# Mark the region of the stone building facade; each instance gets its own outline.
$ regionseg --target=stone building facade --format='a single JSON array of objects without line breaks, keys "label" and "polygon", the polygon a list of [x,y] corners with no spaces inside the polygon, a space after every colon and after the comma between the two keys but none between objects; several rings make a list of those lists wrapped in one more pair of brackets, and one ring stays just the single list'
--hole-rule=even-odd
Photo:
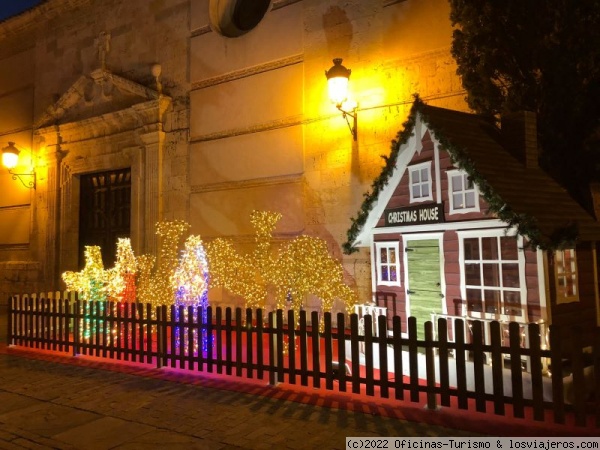
[{"label": "stone building facade", "polygon": [[[5,70],[0,73],[0,146],[13,142],[21,151],[21,173],[36,169],[36,189],[29,189],[0,169],[0,301],[4,302],[8,294],[63,289],[59,273],[78,268],[83,208],[90,207],[82,197],[82,181],[95,174],[127,169],[130,182],[129,234],[136,254],[153,253],[158,247],[153,225],[159,220],[185,219],[202,238],[229,237],[246,250],[254,244],[249,212],[256,209],[279,211],[283,217],[275,232],[278,242],[304,233],[325,239],[333,256],[343,261],[346,280],[366,302],[371,298],[371,273],[368,249],[346,257],[340,250],[351,221],[372,181],[408,113],[415,93],[432,105],[465,111],[464,94],[449,50],[452,31],[447,0],[271,0],[46,0],[35,8],[0,23],[0,59]],[[343,64],[352,70],[350,93],[357,106],[358,132],[354,141],[340,112],[329,102],[324,71],[332,65],[332,58],[343,58]],[[231,303],[224,292],[211,292],[213,299]]]}]

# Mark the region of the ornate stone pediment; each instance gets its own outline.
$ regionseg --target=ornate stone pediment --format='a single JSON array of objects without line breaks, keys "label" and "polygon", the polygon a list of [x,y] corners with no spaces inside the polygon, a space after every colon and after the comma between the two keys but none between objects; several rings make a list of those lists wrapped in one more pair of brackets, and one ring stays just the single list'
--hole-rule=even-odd
[{"label": "ornate stone pediment", "polygon": [[34,127],[38,129],[50,126],[99,121],[112,122],[118,128],[131,128],[135,122],[139,126],[162,121],[162,116],[172,100],[154,90],[112,73],[105,69],[98,69],[87,75],[83,75],[62,95],[58,101],[49,107],[46,111],[36,122]]}]

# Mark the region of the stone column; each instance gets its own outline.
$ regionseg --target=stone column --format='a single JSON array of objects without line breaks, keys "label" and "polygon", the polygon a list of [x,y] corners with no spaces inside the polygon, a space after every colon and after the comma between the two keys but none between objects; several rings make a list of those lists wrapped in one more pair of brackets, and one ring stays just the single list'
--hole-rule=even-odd
[{"label": "stone column", "polygon": [[143,187],[144,185],[144,207],[145,235],[141,241],[144,247],[144,253],[153,254],[157,255],[158,241],[155,231],[156,223],[163,219],[163,159],[165,136],[166,134],[160,130],[150,132],[139,135],[144,147]]},{"label": "stone column", "polygon": [[57,129],[52,132],[34,135],[34,145],[38,150],[40,165],[37,169],[36,210],[34,235],[38,235],[36,244],[43,271],[43,284],[46,289],[60,289],[60,260],[62,235],[61,224],[61,215],[63,196],[61,185],[61,162],[63,155],[60,149],[60,137]]}]

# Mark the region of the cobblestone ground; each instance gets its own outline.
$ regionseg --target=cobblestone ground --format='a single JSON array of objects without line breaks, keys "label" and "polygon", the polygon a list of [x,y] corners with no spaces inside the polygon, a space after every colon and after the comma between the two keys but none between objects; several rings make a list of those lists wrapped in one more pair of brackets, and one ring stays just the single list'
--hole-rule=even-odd
[{"label": "cobblestone ground", "polygon": [[[177,382],[133,374],[12,355],[0,352],[0,449],[30,448],[89,449],[194,449],[198,448],[215,449],[237,448],[254,449],[286,448],[299,449],[322,449],[345,448],[345,436],[467,436],[473,433],[341,409],[322,407],[274,398]],[[6,344],[6,309],[0,306],[0,347]]]},{"label": "cobblestone ground", "polygon": [[212,449],[231,448],[264,449],[275,448],[314,449],[344,448],[346,436],[468,436],[467,432],[373,415],[310,405],[277,399],[92,368],[2,354],[0,360],[0,448],[72,448],[83,449],[208,448]]}]

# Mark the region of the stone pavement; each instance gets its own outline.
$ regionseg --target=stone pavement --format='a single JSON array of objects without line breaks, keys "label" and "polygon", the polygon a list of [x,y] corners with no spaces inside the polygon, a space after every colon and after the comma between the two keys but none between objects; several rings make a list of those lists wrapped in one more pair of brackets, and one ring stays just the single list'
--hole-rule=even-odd
[{"label": "stone pavement", "polygon": [[345,436],[470,436],[469,432],[366,413],[319,406],[266,396],[202,386],[202,381],[193,383],[179,382],[155,376],[143,376],[143,370],[138,374],[104,369],[101,364],[93,365],[65,363],[70,358],[55,358],[37,359],[6,349],[6,309],[0,305],[0,398],[0,449],[43,448],[74,449],[193,449],[197,448],[224,449],[230,448],[263,449],[277,448],[316,449],[345,448]]}]

